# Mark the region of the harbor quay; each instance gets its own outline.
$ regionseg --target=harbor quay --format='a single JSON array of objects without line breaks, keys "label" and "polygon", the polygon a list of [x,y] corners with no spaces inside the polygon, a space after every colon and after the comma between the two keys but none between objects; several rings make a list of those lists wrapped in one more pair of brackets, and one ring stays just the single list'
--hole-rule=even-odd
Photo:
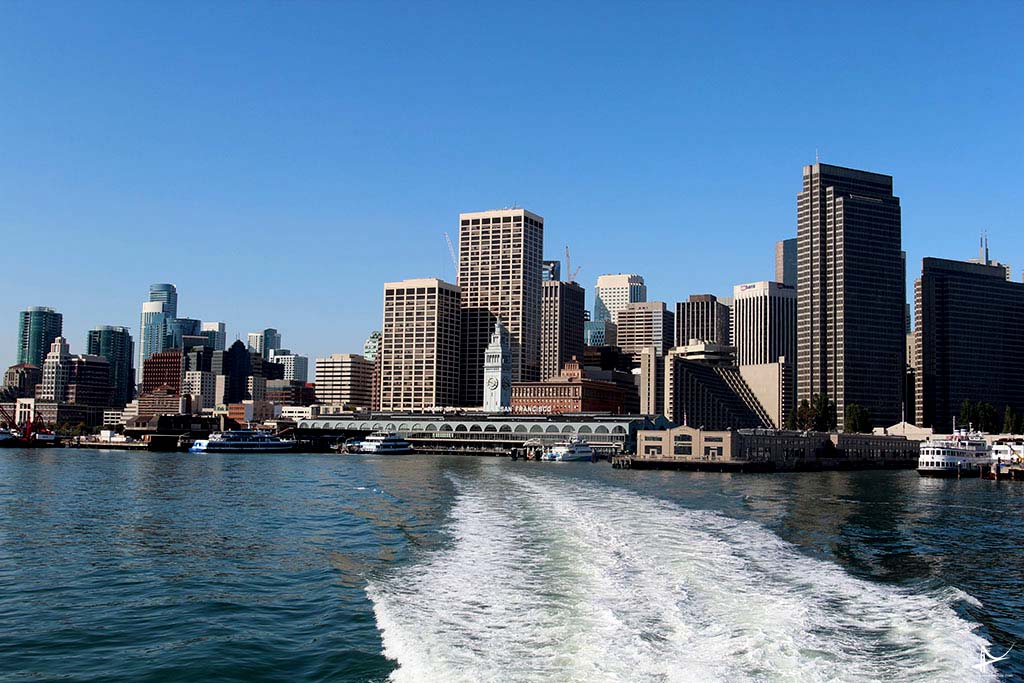
[{"label": "harbor quay", "polygon": [[409,441],[418,452],[502,455],[517,449],[544,448],[563,443],[572,438],[584,439],[599,456],[610,456],[635,452],[637,434],[644,430],[664,429],[672,425],[664,417],[639,415],[577,414],[522,416],[508,414],[412,413],[399,412],[334,415],[299,421],[294,430],[296,440],[314,450],[328,449],[338,443],[351,439],[360,439],[374,432],[394,433]]},{"label": "harbor quay", "polygon": [[643,430],[638,433],[636,453],[613,458],[613,466],[625,469],[670,469],[700,471],[748,472],[845,470],[852,469],[914,469],[918,464],[920,441],[893,435],[788,431],[759,428],[719,430],[704,430],[687,426],[677,426],[662,430]]}]

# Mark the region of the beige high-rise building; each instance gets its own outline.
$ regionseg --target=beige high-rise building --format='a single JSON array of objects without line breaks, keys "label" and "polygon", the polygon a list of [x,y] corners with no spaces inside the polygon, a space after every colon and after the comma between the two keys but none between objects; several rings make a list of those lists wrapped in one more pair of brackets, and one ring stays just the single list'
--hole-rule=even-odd
[{"label": "beige high-rise building", "polygon": [[333,354],[324,358],[317,358],[315,362],[316,376],[316,397],[320,403],[331,406],[346,406],[369,408],[371,404],[372,376],[374,363],[357,354]]},{"label": "beige high-rise building", "polygon": [[543,282],[542,293],[541,323],[541,380],[560,376],[563,366],[575,357],[582,362],[584,350],[584,329],[585,291],[577,283],[552,280]]},{"label": "beige high-rise building", "polygon": [[512,381],[538,381],[540,377],[541,300],[543,230],[543,217],[520,208],[460,214],[459,265],[459,285],[461,289],[462,321],[461,368],[459,397],[463,406],[483,406],[484,354],[497,320],[507,329],[510,350]]},{"label": "beige high-rise building", "polygon": [[631,303],[646,302],[647,298],[647,290],[643,277],[637,274],[606,274],[598,277],[595,288],[594,311],[593,320],[597,322],[608,320],[616,323],[617,313]]},{"label": "beige high-rise building", "polygon": [[[384,289],[383,324],[378,355],[380,379],[380,410],[387,411],[420,410],[459,405],[460,349],[461,328],[460,287],[434,278],[425,278],[386,283]],[[367,361],[367,374],[373,374],[373,363]],[[537,273],[539,289],[539,259]]]},{"label": "beige high-rise building", "polygon": [[637,360],[643,348],[654,346],[663,354],[672,347],[674,314],[667,309],[665,302],[638,302],[628,304],[617,312],[617,343],[623,353],[632,354]]}]

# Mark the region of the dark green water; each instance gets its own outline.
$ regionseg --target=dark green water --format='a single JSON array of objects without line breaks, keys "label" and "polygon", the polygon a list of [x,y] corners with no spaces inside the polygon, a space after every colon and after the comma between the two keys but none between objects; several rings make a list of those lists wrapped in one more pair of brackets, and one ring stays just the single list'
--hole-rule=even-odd
[{"label": "dark green water", "polygon": [[611,470],[606,463],[530,463],[491,459],[414,456],[370,457],[322,455],[207,456],[68,450],[0,451],[0,681],[612,681],[967,681],[1024,679],[1024,645],[993,666],[982,666],[982,649],[998,655],[1024,638],[1024,483],[924,480],[910,471],[741,476]]}]

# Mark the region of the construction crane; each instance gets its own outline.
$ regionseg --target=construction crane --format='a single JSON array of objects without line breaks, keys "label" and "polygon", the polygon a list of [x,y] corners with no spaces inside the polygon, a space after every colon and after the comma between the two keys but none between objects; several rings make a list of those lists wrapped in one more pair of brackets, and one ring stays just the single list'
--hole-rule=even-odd
[{"label": "construction crane", "polygon": [[455,284],[458,284],[458,276],[459,268],[458,259],[453,244],[447,231],[445,231],[444,236],[450,256],[452,262],[455,270],[455,277],[456,281]]},{"label": "construction crane", "polygon": [[569,247],[567,244],[565,248],[566,270],[566,281],[570,283],[574,282],[581,268],[578,266],[574,272],[571,268],[571,259]]}]

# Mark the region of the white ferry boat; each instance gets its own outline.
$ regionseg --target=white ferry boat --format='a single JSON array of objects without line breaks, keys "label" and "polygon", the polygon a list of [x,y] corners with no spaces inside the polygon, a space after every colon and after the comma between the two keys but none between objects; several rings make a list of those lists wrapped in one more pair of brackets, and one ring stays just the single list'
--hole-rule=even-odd
[{"label": "white ferry boat", "polygon": [[594,459],[594,452],[590,445],[585,441],[575,436],[565,443],[552,447],[552,449],[542,455],[541,459],[545,461],[590,461]]},{"label": "white ferry boat", "polygon": [[231,430],[229,431],[212,433],[208,439],[196,440],[188,450],[193,453],[259,453],[286,452],[295,449],[295,441],[284,440],[267,432],[258,430]]},{"label": "white ferry boat", "polygon": [[958,430],[948,438],[921,442],[917,471],[921,476],[938,477],[980,477],[984,471],[988,471],[994,459],[987,443],[980,433],[969,433],[965,430]]},{"label": "white ferry boat", "polygon": [[403,439],[396,434],[385,432],[377,432],[371,434],[357,446],[356,452],[364,454],[410,454],[414,452],[409,441]]}]

